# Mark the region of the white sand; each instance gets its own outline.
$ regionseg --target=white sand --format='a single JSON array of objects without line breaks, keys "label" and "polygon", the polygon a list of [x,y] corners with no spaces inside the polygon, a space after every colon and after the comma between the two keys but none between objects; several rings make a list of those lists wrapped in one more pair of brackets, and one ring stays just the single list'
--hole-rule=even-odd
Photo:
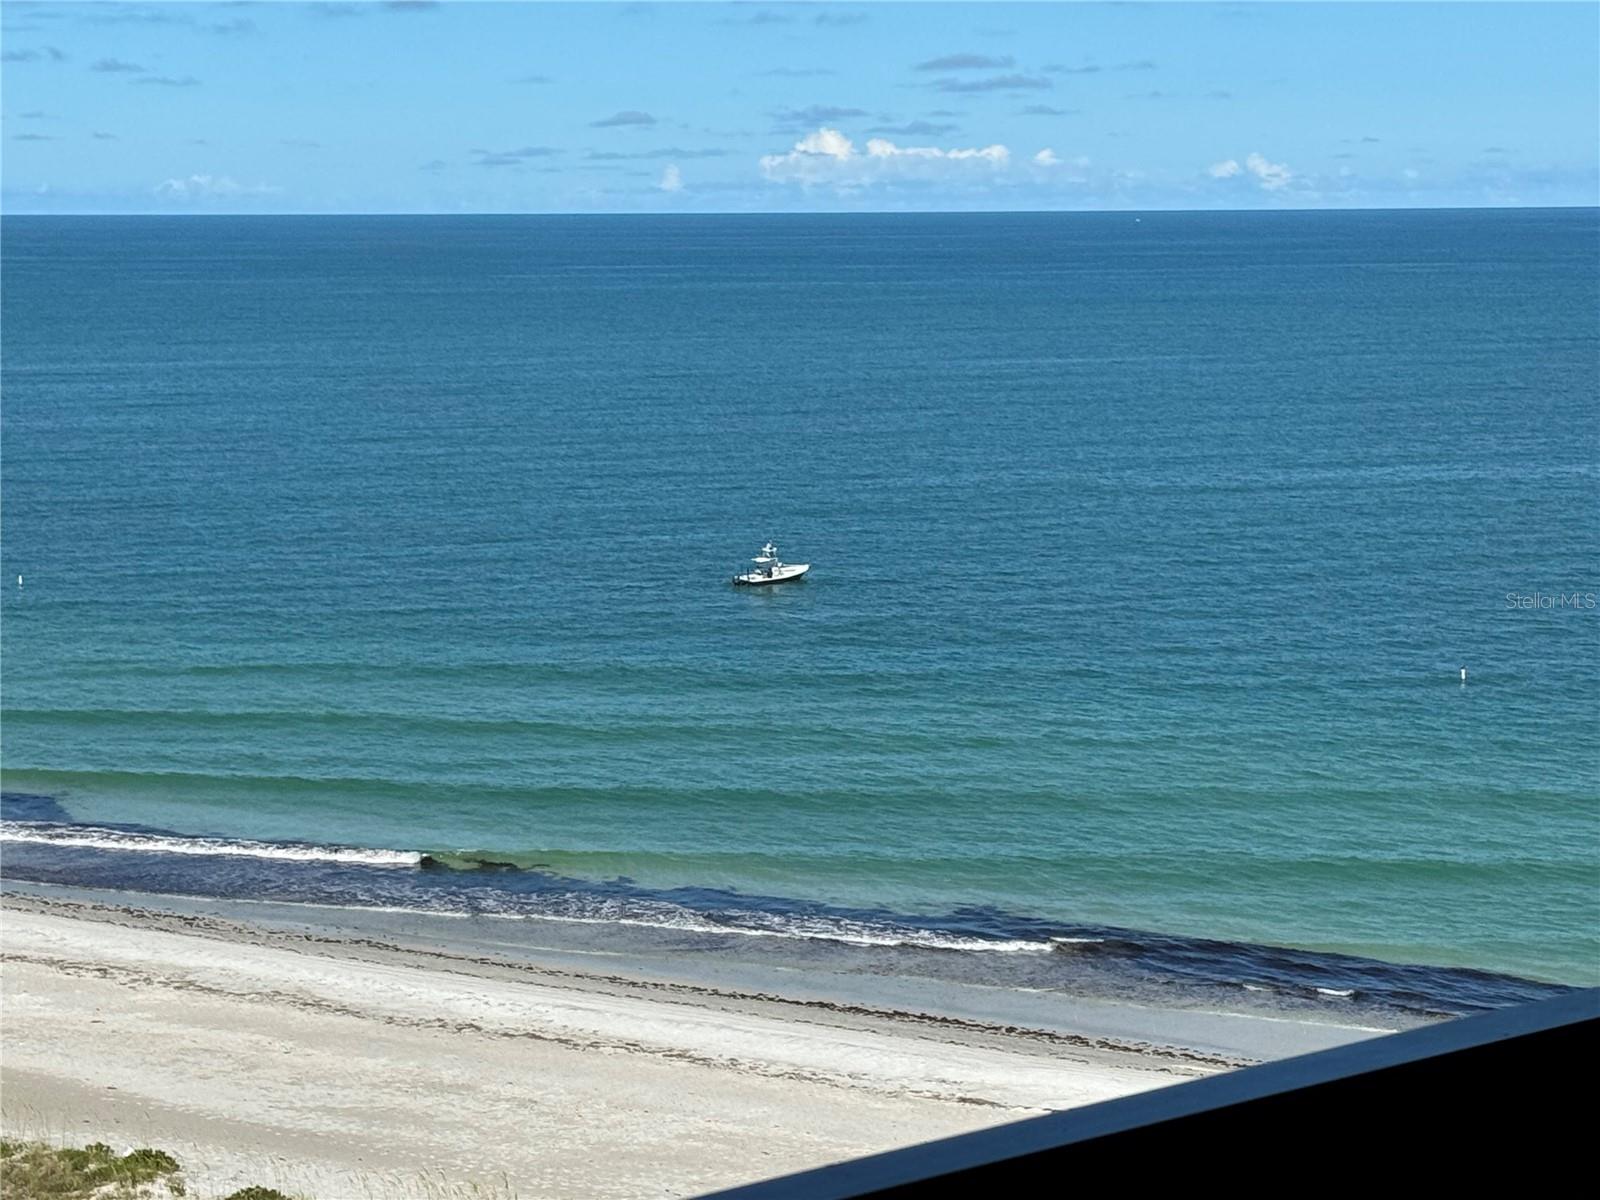
[{"label": "white sand", "polygon": [[176,929],[110,910],[9,898],[3,911],[0,1029],[0,1116],[8,1135],[165,1147],[184,1163],[193,1190],[203,1198],[254,1182],[328,1199],[389,1195],[644,1196],[684,1195],[1164,1085],[1216,1068],[1175,1058],[1098,1050],[1052,1038],[861,1014],[524,966],[497,967],[351,941],[266,934],[214,920]]}]

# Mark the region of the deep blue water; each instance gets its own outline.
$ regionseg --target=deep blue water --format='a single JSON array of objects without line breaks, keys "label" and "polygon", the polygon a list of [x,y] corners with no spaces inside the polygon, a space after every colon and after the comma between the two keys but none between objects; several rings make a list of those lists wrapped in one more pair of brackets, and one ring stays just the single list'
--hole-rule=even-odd
[{"label": "deep blue water", "polygon": [[[3,747],[6,790],[49,798],[7,812],[4,870],[12,877],[337,901],[553,911],[603,898],[602,914],[682,923],[686,912],[797,930],[1039,942],[1066,935],[1182,945],[1221,978],[1264,945],[1589,984],[1600,982],[1600,607],[1600,282],[1600,216],[1595,209],[1449,212],[597,218],[7,218],[3,224]],[[409,851],[390,865],[172,850],[196,837]],[[750,593],[726,581],[766,538],[814,569],[804,584]],[[1423,991],[1477,975],[1442,971],[1408,981]]]}]

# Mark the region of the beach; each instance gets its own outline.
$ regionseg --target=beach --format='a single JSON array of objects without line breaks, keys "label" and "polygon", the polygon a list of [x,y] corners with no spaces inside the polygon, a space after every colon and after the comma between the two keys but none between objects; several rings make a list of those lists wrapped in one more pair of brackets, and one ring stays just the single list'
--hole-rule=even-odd
[{"label": "beach", "polygon": [[[312,1196],[682,1196],[1193,1079],[1247,1060],[1183,1046],[1081,1035],[922,1012],[820,1002],[688,982],[674,984],[605,959],[590,967],[407,947],[368,936],[345,936],[162,910],[154,897],[116,905],[10,893],[3,911],[4,1032],[0,1100],[7,1137],[164,1147],[184,1163],[192,1194],[207,1196],[254,1183]],[[1380,1031],[1217,1014],[1243,1028],[1297,1034],[1307,1049]]]}]

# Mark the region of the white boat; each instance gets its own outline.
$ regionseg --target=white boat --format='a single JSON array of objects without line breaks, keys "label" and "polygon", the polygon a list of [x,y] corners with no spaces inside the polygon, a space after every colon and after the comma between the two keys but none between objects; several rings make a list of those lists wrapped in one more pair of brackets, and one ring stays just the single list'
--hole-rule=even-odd
[{"label": "white boat", "polygon": [[732,581],[735,585],[748,586],[762,586],[798,580],[810,570],[810,564],[786,564],[780,561],[776,546],[768,541],[754,559],[755,569],[743,574],[734,576]]}]

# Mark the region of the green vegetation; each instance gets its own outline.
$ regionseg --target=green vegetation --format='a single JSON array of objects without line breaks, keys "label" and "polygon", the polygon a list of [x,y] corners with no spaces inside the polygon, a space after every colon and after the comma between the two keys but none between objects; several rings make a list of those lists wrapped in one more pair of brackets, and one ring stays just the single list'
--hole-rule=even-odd
[{"label": "green vegetation", "polygon": [[[178,1161],[162,1150],[138,1148],[120,1156],[103,1143],[93,1143],[81,1149],[53,1148],[39,1142],[0,1139],[0,1196],[5,1200],[170,1200],[189,1196]],[[274,1188],[251,1186],[233,1192],[224,1200],[294,1200]]]},{"label": "green vegetation", "polygon": [[186,1195],[177,1160],[165,1152],[144,1147],[120,1156],[103,1143],[93,1143],[81,1149],[53,1149],[40,1143],[0,1140],[0,1191],[7,1200],[129,1200],[160,1195],[179,1197]]}]

